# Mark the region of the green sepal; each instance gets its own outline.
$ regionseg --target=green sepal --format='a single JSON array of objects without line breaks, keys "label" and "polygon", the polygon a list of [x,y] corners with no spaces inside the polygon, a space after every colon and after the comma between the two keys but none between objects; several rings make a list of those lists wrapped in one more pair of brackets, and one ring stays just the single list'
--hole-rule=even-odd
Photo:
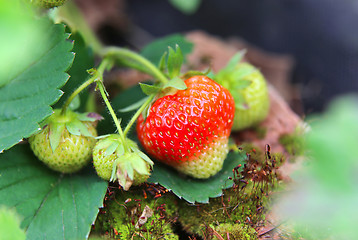
[{"label": "green sepal", "polygon": [[131,161],[128,161],[124,162],[124,168],[128,175],[129,179],[133,180],[134,178],[134,172],[133,163]]},{"label": "green sepal", "polygon": [[53,152],[56,150],[60,142],[62,135],[63,132],[65,128],[65,124],[63,123],[56,123],[54,122],[50,124],[46,127],[49,127],[49,135],[50,145]]},{"label": "green sepal", "polygon": [[236,69],[235,71],[230,73],[230,78],[232,78],[235,82],[248,81],[244,79],[247,76],[258,71],[258,69],[257,69],[251,65],[247,65],[239,64]]},{"label": "green sepal", "polygon": [[192,78],[190,77],[197,76],[207,76],[207,73],[202,72],[200,71],[193,70],[189,71],[182,75],[182,78],[185,79]]},{"label": "green sepal", "polygon": [[161,57],[159,62],[158,67],[161,72],[164,72],[166,67],[166,58],[168,53],[167,52],[166,50]]},{"label": "green sepal", "polygon": [[178,77],[175,77],[173,78],[166,83],[163,87],[163,89],[170,87],[180,90],[184,90],[188,88],[187,87],[185,83],[182,79]]},{"label": "green sepal", "polygon": [[120,109],[119,108],[119,112],[128,112],[133,111],[139,108],[147,101],[149,97],[146,97],[142,99],[124,108]]},{"label": "green sepal", "polygon": [[[109,147],[112,143],[112,141],[98,141],[95,146],[96,149],[105,149]],[[102,135],[104,136],[100,136],[96,137],[96,139],[100,139],[105,138],[111,136],[109,135]]]},{"label": "green sepal", "polygon": [[251,85],[252,81],[250,80],[248,80],[242,79],[238,81],[235,85],[235,89],[244,89]]},{"label": "green sepal", "polygon": [[149,95],[147,96],[151,95],[156,94],[160,92],[162,88],[158,86],[152,85],[141,83],[139,83],[140,86],[144,94]]},{"label": "green sepal", "polygon": [[243,57],[246,53],[246,49],[242,50],[236,53],[229,61],[225,67],[225,68],[222,69],[222,71],[234,71],[237,65],[243,58]]},{"label": "green sepal", "polygon": [[137,149],[137,150],[138,151],[134,150],[139,156],[140,157],[145,161],[152,166],[154,165],[154,163],[146,154],[141,151]]},{"label": "green sepal", "polygon": [[81,103],[79,95],[76,95],[76,96],[71,102],[68,107],[70,108],[68,109],[75,110],[79,108]]},{"label": "green sepal", "polygon": [[216,78],[215,77],[215,74],[210,68],[208,72],[206,75],[208,77],[212,79]]},{"label": "green sepal", "polygon": [[83,113],[76,113],[77,117],[78,120],[82,121],[86,121],[93,122],[98,121],[103,119],[103,117],[97,113],[93,112],[87,112]]},{"label": "green sepal", "polygon": [[249,109],[249,106],[245,100],[243,95],[241,91],[236,91],[235,96],[236,94],[235,104],[235,108],[238,109],[245,110]]},{"label": "green sepal", "polygon": [[153,102],[149,104],[143,109],[142,114],[144,121],[145,121],[149,114],[150,109],[152,106],[152,104]]},{"label": "green sepal", "polygon": [[130,159],[135,170],[136,171],[140,174],[143,175],[149,175],[149,174],[146,161],[143,160],[139,155],[135,154],[132,155]]},{"label": "green sepal", "polygon": [[119,146],[121,144],[117,141],[113,141],[112,144],[107,147],[104,153],[105,158],[106,157],[114,153]]},{"label": "green sepal", "polygon": [[79,120],[76,119],[71,121],[67,123],[66,124],[66,129],[73,135],[90,137],[94,137],[89,131],[85,124]]},{"label": "green sepal", "polygon": [[118,157],[122,156],[124,154],[125,150],[123,144],[119,144],[116,150],[116,153]]},{"label": "green sepal", "polygon": [[179,46],[177,44],[176,47],[175,52],[173,48],[169,47],[168,48],[169,51],[167,63],[167,68],[169,77],[172,78],[176,77],[180,75],[180,71],[184,58],[181,50]]}]

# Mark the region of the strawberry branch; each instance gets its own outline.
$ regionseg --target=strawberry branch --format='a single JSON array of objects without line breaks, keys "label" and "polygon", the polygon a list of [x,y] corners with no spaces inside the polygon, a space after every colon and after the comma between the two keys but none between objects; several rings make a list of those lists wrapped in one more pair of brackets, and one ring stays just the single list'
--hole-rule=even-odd
[{"label": "strawberry branch", "polygon": [[92,74],[92,77],[91,77],[77,88],[70,96],[65,102],[62,107],[61,114],[61,115],[65,115],[67,110],[69,106],[76,96],[99,78],[103,79],[103,76],[104,70],[111,67],[112,63],[109,59],[104,59],[98,68],[98,70],[96,70],[92,69],[88,72]]},{"label": "strawberry branch", "polygon": [[111,58],[120,62],[121,63],[130,67],[147,73],[159,80],[162,84],[166,84],[168,81],[167,77],[152,63],[148,60],[139,54],[130,50],[118,47],[106,47],[102,52],[102,56],[105,58]]}]

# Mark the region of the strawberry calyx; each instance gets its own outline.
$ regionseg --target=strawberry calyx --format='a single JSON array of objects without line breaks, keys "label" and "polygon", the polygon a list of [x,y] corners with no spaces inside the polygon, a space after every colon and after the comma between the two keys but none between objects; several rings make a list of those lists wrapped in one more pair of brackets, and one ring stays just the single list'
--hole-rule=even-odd
[{"label": "strawberry calyx", "polygon": [[108,173],[104,173],[99,170],[97,173],[104,179],[111,181],[117,180],[124,190],[128,190],[132,184],[136,185],[143,182],[150,176],[150,172],[153,165],[154,164],[148,156],[141,151],[139,149],[138,145],[133,141],[127,138],[123,139],[119,134],[109,134],[111,135],[102,136],[100,141],[96,145],[93,150],[94,154],[94,159],[99,157],[104,158],[111,158],[110,164],[112,164],[112,169],[110,177],[109,177]]},{"label": "strawberry calyx", "polygon": [[53,152],[55,151],[60,143],[61,138],[65,129],[71,134],[78,136],[94,137],[88,129],[84,122],[91,122],[94,127],[100,119],[104,119],[99,114],[95,113],[79,113],[68,110],[63,114],[61,113],[61,109],[55,109],[53,114],[45,120],[42,124],[44,128],[49,127],[49,135],[50,145]]},{"label": "strawberry calyx", "polygon": [[246,78],[248,76],[258,71],[259,70],[252,65],[246,62],[241,62],[244,55],[246,51],[240,51],[231,58],[228,63],[225,67],[215,74],[214,79],[216,81],[220,84],[227,89],[234,89],[235,91],[234,97],[236,109],[240,109],[245,110],[250,108],[249,103],[245,99],[241,92],[252,84],[252,81]]}]

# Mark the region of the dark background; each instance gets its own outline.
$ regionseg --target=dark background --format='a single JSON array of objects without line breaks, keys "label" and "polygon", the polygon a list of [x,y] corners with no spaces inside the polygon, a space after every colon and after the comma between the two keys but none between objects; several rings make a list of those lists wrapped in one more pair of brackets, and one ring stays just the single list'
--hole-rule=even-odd
[{"label": "dark background", "polygon": [[166,0],[128,0],[126,3],[128,16],[133,23],[154,37],[159,37],[174,33],[200,29],[217,36],[226,37],[239,36],[254,45],[268,51],[293,55],[297,61],[292,78],[292,83],[299,83],[301,87],[301,96],[305,113],[321,111],[330,100],[339,95],[358,91],[358,1],[354,0],[202,0],[200,7],[193,15],[185,15],[175,8]]}]

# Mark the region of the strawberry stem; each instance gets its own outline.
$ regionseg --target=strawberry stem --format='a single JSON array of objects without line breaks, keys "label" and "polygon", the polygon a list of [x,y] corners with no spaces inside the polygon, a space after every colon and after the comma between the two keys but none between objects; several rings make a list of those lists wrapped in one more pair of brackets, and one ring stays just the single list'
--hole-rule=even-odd
[{"label": "strawberry stem", "polygon": [[100,65],[97,70],[94,70],[93,76],[94,80],[97,84],[97,87],[100,91],[102,97],[105,103],[116,126],[117,130],[123,141],[124,143],[125,137],[125,136],[121,127],[120,122],[117,117],[108,99],[108,94],[103,83],[103,75],[105,70],[111,67],[113,63],[112,59],[107,58],[105,57],[102,61]]},{"label": "strawberry stem", "polygon": [[62,116],[66,115],[66,110],[67,112],[68,107],[76,96],[82,91],[86,88],[91,84],[96,81],[100,74],[101,77],[99,78],[103,78],[103,74],[104,70],[112,64],[110,60],[108,59],[104,59],[99,66],[97,71],[93,74],[91,78],[90,78],[78,87],[70,96],[65,102],[62,107],[61,114]]},{"label": "strawberry stem", "polygon": [[65,115],[68,107],[73,100],[77,95],[91,84],[94,82],[95,78],[94,79],[93,77],[89,79],[77,88],[70,96],[66,101],[63,106],[61,111],[61,115]]},{"label": "strawberry stem", "polygon": [[124,131],[124,135],[126,136],[128,132],[136,120],[139,116],[144,110],[152,101],[155,95],[150,95],[146,101],[144,103],[137,111],[133,116],[130,121],[127,125]]},{"label": "strawberry stem", "polygon": [[100,91],[102,97],[107,107],[114,122],[116,126],[117,130],[123,141],[124,143],[125,141],[125,136],[122,129],[120,125],[120,123],[109,101],[107,97],[107,93],[105,89],[102,81],[100,79],[98,82],[97,80],[98,87]]},{"label": "strawberry stem", "polygon": [[153,64],[148,60],[139,54],[130,50],[118,47],[107,47],[102,51],[102,55],[105,57],[110,57],[120,61],[122,61],[133,62],[130,65],[131,68],[134,68],[140,71],[143,71],[143,66],[146,70],[145,72],[151,75],[157,79],[163,84],[166,84],[168,81],[167,77]]}]

